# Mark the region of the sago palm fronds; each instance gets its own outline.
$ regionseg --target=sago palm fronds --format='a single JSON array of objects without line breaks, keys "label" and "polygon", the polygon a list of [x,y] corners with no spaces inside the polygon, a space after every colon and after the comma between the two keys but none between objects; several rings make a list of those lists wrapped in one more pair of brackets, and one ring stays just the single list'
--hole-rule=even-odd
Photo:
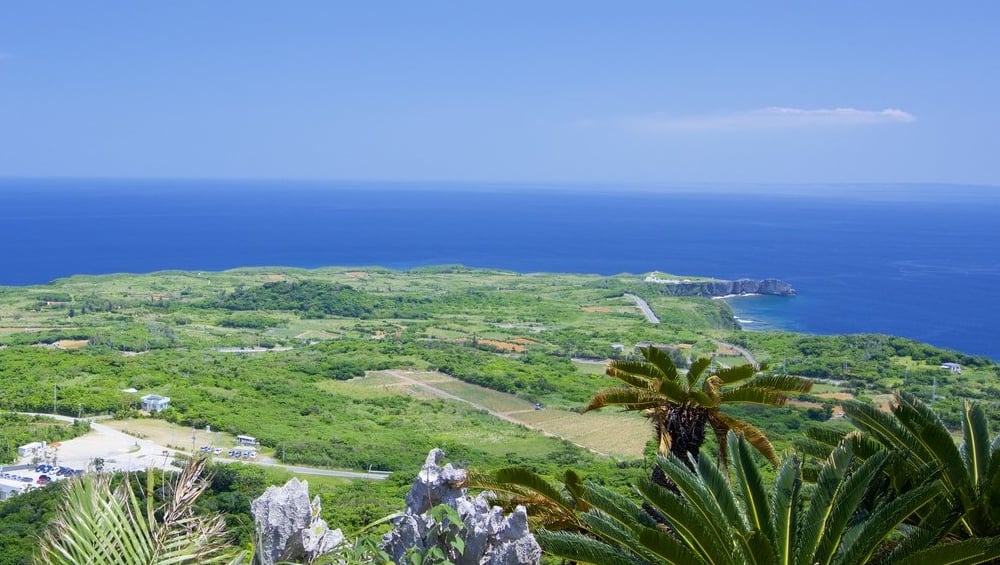
[{"label": "sago palm fronds", "polygon": [[114,488],[111,475],[86,475],[70,483],[56,519],[41,542],[35,562],[39,565],[163,565],[241,563],[246,556],[228,543],[224,519],[221,515],[200,515],[194,513],[194,503],[209,485],[202,476],[206,459],[195,459],[166,488],[167,499],[158,505],[154,502],[153,471],[147,472],[145,503],[141,500],[128,476]]},{"label": "sago palm fronds", "polygon": [[810,430],[810,439],[805,446],[811,453],[819,455],[843,443],[853,443],[862,457],[884,452],[902,453],[886,471],[895,490],[900,493],[924,482],[928,476],[939,475],[948,494],[941,501],[949,505],[957,500],[958,510],[954,517],[952,534],[961,537],[1000,536],[1000,434],[991,440],[986,415],[981,406],[965,402],[962,413],[962,442],[957,446],[945,425],[935,412],[912,394],[901,392],[896,394],[896,402],[890,413],[871,405],[856,401],[844,402],[845,415],[861,431],[848,434]]},{"label": "sago palm fronds", "polygon": [[747,422],[731,417],[724,412],[724,406],[735,404],[753,404],[780,407],[787,402],[789,393],[809,392],[813,383],[809,380],[793,376],[772,376],[760,374],[761,367],[746,365],[710,371],[710,359],[702,358],[694,362],[685,376],[680,373],[667,353],[655,347],[641,347],[642,360],[615,360],[608,365],[607,375],[619,379],[624,385],[598,391],[584,408],[584,412],[611,406],[621,406],[628,411],[642,410],[653,422],[660,454],[665,455],[669,451],[685,462],[689,454],[697,457],[704,439],[706,425],[710,426],[718,440],[720,465],[726,466],[726,434],[731,430],[741,434],[772,463],[777,464],[778,460],[774,448],[762,432]]},{"label": "sago palm fronds", "polygon": [[869,508],[863,504],[870,490],[879,488],[880,477],[892,456],[883,452],[859,462],[848,445],[836,448],[822,464],[816,485],[807,495],[803,492],[800,463],[793,457],[782,464],[772,489],[766,489],[748,440],[730,433],[727,439],[733,474],[731,486],[722,470],[704,454],[693,463],[694,473],[675,456],[658,458],[666,474],[673,479],[679,492],[674,492],[646,479],[637,486],[643,498],[665,518],[669,532],[657,524],[637,505],[592,483],[587,486],[593,508],[582,516],[594,538],[566,532],[537,532],[537,536],[546,552],[581,563],[647,565],[669,564],[682,565],[710,564],[725,565],[823,565],[983,563],[1000,557],[1000,538],[983,538],[937,545],[946,532],[941,529],[908,528],[904,531],[898,527],[917,511],[932,505],[945,491],[939,480],[932,481]]}]

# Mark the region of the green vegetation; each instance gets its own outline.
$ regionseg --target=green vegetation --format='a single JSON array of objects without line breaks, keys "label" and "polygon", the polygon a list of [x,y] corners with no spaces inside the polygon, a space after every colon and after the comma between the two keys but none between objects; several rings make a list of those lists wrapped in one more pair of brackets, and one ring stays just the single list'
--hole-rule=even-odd
[{"label": "green vegetation", "polygon": [[89,430],[89,423],[82,421],[78,421],[72,424],[61,422],[42,416],[28,416],[10,413],[0,413],[0,465],[10,463],[16,460],[18,446],[39,441],[44,441],[48,443],[58,442],[82,435]]},{"label": "green vegetation", "polygon": [[[816,378],[812,391],[798,388],[783,407],[727,406],[727,417],[754,427],[769,438],[776,456],[789,455],[804,433],[843,433],[847,418],[836,417],[851,401],[887,403],[893,391],[904,390],[930,404],[951,433],[963,429],[963,399],[977,400],[986,421],[998,421],[1000,386],[995,362],[885,335],[809,336],[779,332],[757,333],[738,331],[725,301],[669,296],[637,275],[526,274],[450,266],[399,271],[384,269],[242,269],[220,273],[165,272],[146,275],[80,276],[33,287],[0,289],[0,410],[50,412],[76,417],[92,415],[137,416],[139,395],[155,393],[171,397],[171,408],[156,416],[180,425],[259,437],[264,454],[282,462],[342,468],[394,470],[393,478],[380,484],[321,479],[315,483],[327,521],[350,532],[395,509],[429,448],[442,446],[455,464],[488,470],[515,465],[544,477],[564,477],[568,467],[616,492],[629,493],[636,478],[648,475],[659,445],[620,461],[594,455],[585,449],[494,417],[472,406],[364,376],[382,370],[440,371],[467,384],[441,389],[476,402],[482,395],[467,387],[480,386],[516,396],[517,403],[529,403],[529,414],[514,415],[522,421],[537,421],[548,411],[580,409],[595,392],[618,383],[599,364],[579,362],[579,358],[626,363],[639,359],[635,344],[653,344],[679,368],[702,356],[715,360],[711,371],[699,363],[692,374],[706,376],[688,388],[708,396],[707,382],[730,366],[739,374],[750,370],[732,344],[745,348],[771,368],[752,379]],[[269,483],[282,482],[283,476],[247,468],[238,472],[219,469],[201,505],[225,513],[228,528],[242,543],[249,542],[248,501]],[[44,437],[29,425],[2,426],[12,446]],[[663,322],[650,325],[625,292],[644,297]],[[943,362],[961,363],[962,374],[940,369]],[[719,449],[719,441],[709,433],[704,446]],[[546,411],[530,411],[537,401]]]}]

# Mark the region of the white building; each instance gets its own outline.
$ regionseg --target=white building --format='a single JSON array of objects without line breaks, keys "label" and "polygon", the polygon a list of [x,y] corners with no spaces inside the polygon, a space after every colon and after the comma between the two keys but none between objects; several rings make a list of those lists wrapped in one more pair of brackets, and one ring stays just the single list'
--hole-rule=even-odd
[{"label": "white building", "polygon": [[18,447],[18,456],[22,458],[35,456],[44,450],[46,445],[45,442],[33,442]]},{"label": "white building", "polygon": [[239,435],[235,438],[238,444],[243,445],[256,446],[258,442],[256,438],[252,436]]},{"label": "white building", "polygon": [[940,366],[941,369],[948,370],[952,373],[957,374],[962,374],[962,367],[959,363],[948,362],[944,363]]},{"label": "white building", "polygon": [[169,407],[170,398],[154,394],[151,394],[141,397],[142,405],[143,409],[149,412],[159,412]]}]

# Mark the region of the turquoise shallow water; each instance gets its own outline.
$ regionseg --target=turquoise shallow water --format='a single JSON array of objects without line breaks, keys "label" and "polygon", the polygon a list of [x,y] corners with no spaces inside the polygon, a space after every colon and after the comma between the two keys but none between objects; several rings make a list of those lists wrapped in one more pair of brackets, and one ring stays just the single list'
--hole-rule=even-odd
[{"label": "turquoise shallow water", "polygon": [[730,301],[747,329],[773,327],[816,333],[888,332],[1000,360],[1000,220],[1000,196],[995,188],[932,186],[749,187],[727,194],[698,187],[667,187],[666,193],[575,186],[539,187],[465,184],[50,180],[0,180],[0,284],[38,284],[77,273],[146,272],[169,269],[219,270],[243,266],[379,265],[396,268],[448,263],[530,272],[643,273],[656,270],[681,275],[786,279],[800,292],[794,299],[743,297]]}]

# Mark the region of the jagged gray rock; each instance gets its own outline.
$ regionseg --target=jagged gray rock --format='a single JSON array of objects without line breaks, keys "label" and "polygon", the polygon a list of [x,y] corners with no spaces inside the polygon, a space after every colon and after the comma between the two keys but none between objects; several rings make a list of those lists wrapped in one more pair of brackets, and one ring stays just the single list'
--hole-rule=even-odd
[{"label": "jagged gray rock", "polygon": [[257,550],[264,565],[272,565],[281,561],[288,561],[309,563],[320,555],[332,551],[345,540],[341,530],[331,530],[321,516],[320,498],[316,497],[310,502],[307,482],[292,478],[282,488],[271,486],[259,497],[251,502],[251,508],[260,542]]},{"label": "jagged gray rock", "polygon": [[[534,565],[541,561],[541,548],[529,530],[525,509],[519,505],[510,515],[505,516],[501,508],[491,505],[491,495],[485,492],[470,498],[460,485],[467,475],[464,470],[456,469],[450,464],[440,466],[444,453],[439,449],[434,449],[429,454],[406,499],[407,507],[405,514],[395,520],[394,529],[383,537],[382,546],[393,558],[396,563],[403,563],[403,557],[410,547],[423,553],[437,544],[448,544],[448,540],[434,535],[435,519],[426,512],[442,503],[456,510],[462,521],[462,529],[456,534],[464,543],[465,550],[460,555],[451,556],[456,565]],[[451,547],[441,547],[447,551]]]}]

